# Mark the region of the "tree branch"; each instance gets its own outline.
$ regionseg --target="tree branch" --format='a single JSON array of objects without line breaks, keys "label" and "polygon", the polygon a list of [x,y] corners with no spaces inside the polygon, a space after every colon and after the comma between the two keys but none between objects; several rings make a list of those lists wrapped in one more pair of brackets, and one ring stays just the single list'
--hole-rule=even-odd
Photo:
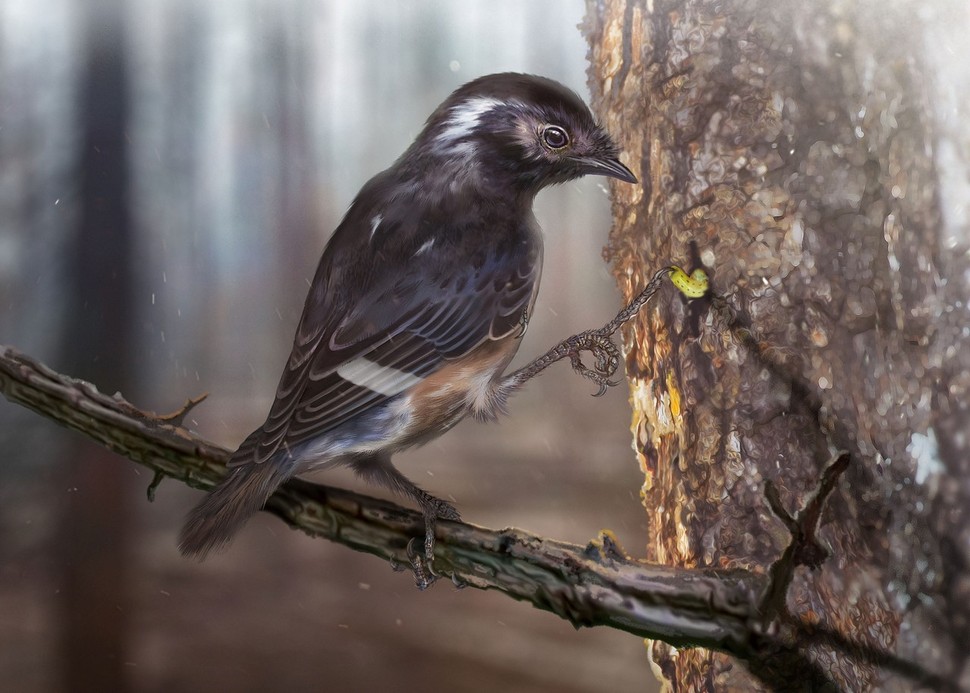
[{"label": "tree branch", "polygon": [[[796,674],[807,680],[829,683],[808,652],[794,650],[791,639],[779,633],[775,623],[763,624],[758,611],[769,583],[767,577],[744,570],[724,571],[679,568],[646,564],[626,557],[607,531],[585,547],[543,538],[515,529],[493,530],[462,523],[439,521],[435,554],[435,571],[478,589],[495,589],[562,617],[577,627],[605,625],[643,637],[662,640],[678,647],[703,647],[727,652],[747,662],[758,676],[773,686]],[[178,422],[185,410],[164,418],[139,410],[119,395],[108,397],[88,383],[62,375],[8,346],[0,346],[0,391],[9,399],[86,436],[154,472],[148,491],[150,496],[164,476],[198,489],[210,489],[224,474],[229,452],[170,422]],[[422,515],[384,500],[296,479],[286,483],[271,497],[265,509],[300,530],[394,562],[406,563],[408,539],[424,534]],[[944,683],[914,663],[894,660],[888,653],[872,653],[833,631],[825,641],[852,656],[860,655],[914,679]],[[816,524],[827,489],[821,489],[811,507],[799,515]],[[798,553],[802,536],[793,536],[790,552]],[[811,630],[817,634],[824,626],[815,623]]]},{"label": "tree branch", "polygon": [[[658,638],[682,646],[700,646],[735,652],[742,652],[748,639],[748,614],[764,586],[764,579],[744,571],[719,572],[646,565],[625,557],[615,550],[601,550],[595,541],[586,547],[541,538],[516,529],[492,530],[461,523],[439,521],[435,570],[479,589],[496,589],[560,616],[576,626],[608,625],[643,637]],[[107,397],[90,384],[60,374],[9,347],[0,346],[0,389],[7,398],[86,436],[155,472],[152,488],[160,476],[172,478],[198,489],[208,490],[223,476],[229,452],[163,419],[138,409],[118,395]],[[389,502],[342,490],[292,479],[274,494],[265,508],[295,528],[389,560],[405,563],[407,540],[424,532],[421,515]]]},{"label": "tree branch", "polygon": [[816,571],[830,555],[830,551],[818,542],[817,533],[824,503],[835,488],[837,480],[850,464],[851,456],[843,451],[824,471],[821,482],[803,510],[793,516],[786,511],[782,504],[777,488],[770,480],[765,482],[765,497],[773,513],[785,524],[793,539],[780,558],[773,563],[769,571],[770,579],[759,610],[765,623],[779,616],[788,618],[786,599],[796,568],[802,564]]}]

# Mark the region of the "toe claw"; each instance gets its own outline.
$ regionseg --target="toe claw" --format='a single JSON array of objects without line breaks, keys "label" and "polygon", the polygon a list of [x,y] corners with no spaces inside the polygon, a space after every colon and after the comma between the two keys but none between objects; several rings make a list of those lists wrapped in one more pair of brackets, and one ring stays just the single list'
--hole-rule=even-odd
[{"label": "toe claw", "polygon": [[589,376],[599,387],[598,391],[591,396],[600,397],[607,392],[609,388],[619,385],[619,381],[610,380],[603,375],[597,374],[594,378],[593,374]]},{"label": "toe claw", "polygon": [[410,561],[413,563],[418,554],[415,549],[416,539],[417,538],[413,537],[408,541],[406,548],[406,553]]}]

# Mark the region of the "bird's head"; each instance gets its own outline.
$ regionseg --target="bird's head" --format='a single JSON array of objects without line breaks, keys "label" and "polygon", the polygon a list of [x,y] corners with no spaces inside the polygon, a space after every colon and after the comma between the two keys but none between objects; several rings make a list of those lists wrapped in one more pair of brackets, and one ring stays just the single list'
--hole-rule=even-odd
[{"label": "bird's head", "polygon": [[587,106],[578,95],[554,80],[530,75],[504,73],[481,77],[459,88],[433,113],[409,154],[420,156],[423,166],[433,166],[457,184],[469,183],[501,190],[510,186],[518,194],[533,195],[545,186],[564,182],[589,174],[610,176],[631,183],[637,182],[633,173],[618,160],[618,149],[610,137],[595,121]]}]

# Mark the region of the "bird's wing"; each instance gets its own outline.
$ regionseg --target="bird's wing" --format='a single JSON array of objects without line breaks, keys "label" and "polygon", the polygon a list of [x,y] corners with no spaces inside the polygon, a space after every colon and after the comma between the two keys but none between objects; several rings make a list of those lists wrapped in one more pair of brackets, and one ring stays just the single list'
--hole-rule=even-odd
[{"label": "bird's wing", "polygon": [[488,339],[501,339],[521,329],[523,316],[532,302],[541,260],[536,249],[513,254],[494,252],[480,257],[474,265],[466,267],[447,266],[422,257],[423,263],[413,263],[397,278],[385,278],[345,311],[342,318],[324,318],[339,302],[315,280],[312,290],[320,289],[320,296],[310,296],[275,401],[264,425],[249,437],[231,459],[230,465],[267,461],[283,444],[290,447],[321,435],[412,387],[442,366],[445,361],[460,358]]}]

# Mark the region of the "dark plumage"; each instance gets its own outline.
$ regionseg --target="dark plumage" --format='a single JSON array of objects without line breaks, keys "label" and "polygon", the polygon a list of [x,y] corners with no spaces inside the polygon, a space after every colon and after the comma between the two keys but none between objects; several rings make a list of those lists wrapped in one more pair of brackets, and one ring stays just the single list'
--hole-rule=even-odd
[{"label": "dark plumage", "polygon": [[326,247],[311,285],[289,358],[266,422],[246,439],[230,459],[228,476],[192,511],[179,539],[182,553],[202,556],[224,545],[285,479],[311,469],[346,463],[368,479],[411,497],[420,505],[427,521],[426,548],[430,558],[435,517],[458,519],[453,507],[419,489],[390,464],[391,453],[440,435],[469,413],[483,419],[493,418],[520,382],[502,376],[525,330],[538,287],[543,245],[532,211],[533,198],[545,186],[596,173],[634,182],[633,174],[617,161],[617,149],[576,94],[548,78],[508,73],[480,77],[457,90],[433,112],[419,136],[393,166],[366,182]]}]

